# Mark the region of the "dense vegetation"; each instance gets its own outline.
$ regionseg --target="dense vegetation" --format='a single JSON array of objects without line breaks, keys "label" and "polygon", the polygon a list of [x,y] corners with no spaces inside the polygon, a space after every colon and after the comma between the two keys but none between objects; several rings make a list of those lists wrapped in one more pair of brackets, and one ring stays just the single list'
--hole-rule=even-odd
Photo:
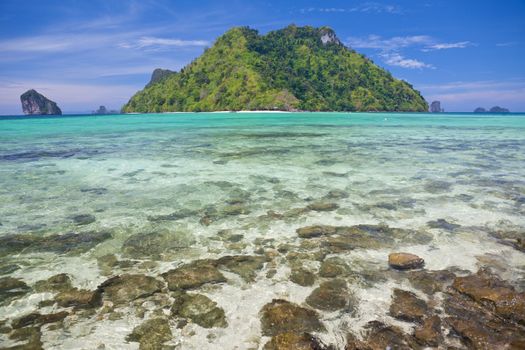
[{"label": "dense vegetation", "polygon": [[163,75],[134,95],[123,108],[123,112],[207,111],[222,110],[283,110],[336,111],[428,111],[428,105],[419,93],[406,82],[395,79],[390,73],[375,65],[372,61],[341,44],[330,28],[297,27],[292,25],[280,30],[271,32],[261,37],[257,31],[245,27],[233,28],[217,39],[213,47],[205,50],[204,54],[178,72]]}]

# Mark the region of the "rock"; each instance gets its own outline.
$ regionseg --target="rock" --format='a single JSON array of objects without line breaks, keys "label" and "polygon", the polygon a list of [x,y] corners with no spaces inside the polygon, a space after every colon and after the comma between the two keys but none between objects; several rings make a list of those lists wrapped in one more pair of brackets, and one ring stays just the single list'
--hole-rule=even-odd
[{"label": "rock", "polygon": [[168,319],[161,317],[157,318],[149,319],[133,329],[132,333],[127,336],[126,341],[139,342],[139,350],[152,350],[163,349],[163,344],[173,338]]},{"label": "rock", "polygon": [[162,277],[167,281],[169,290],[190,289],[197,288],[208,283],[221,283],[226,282],[226,279],[218,269],[215,262],[207,260],[197,260],[190,263],[164,273]]},{"label": "rock", "polygon": [[441,325],[441,321],[439,317],[434,315],[429,317],[424,320],[422,325],[415,329],[414,336],[417,342],[424,346],[434,347],[438,347],[442,342]]},{"label": "rock", "polygon": [[344,280],[336,279],[324,282],[307,297],[306,302],[308,305],[320,310],[327,311],[334,311],[343,309],[349,307],[353,309],[355,301],[350,302],[352,297]]},{"label": "rock", "polygon": [[24,282],[22,280],[11,277],[4,277],[0,279],[0,305],[9,303],[10,301],[26,294],[32,289]]},{"label": "rock", "polygon": [[165,284],[153,277],[139,274],[123,274],[125,275],[116,276],[107,280],[101,284],[98,289],[104,291],[104,298],[109,300],[118,305],[126,304],[136,299],[150,296],[155,293],[160,292],[164,285]]},{"label": "rock", "polygon": [[310,238],[334,234],[336,233],[337,227],[332,226],[320,225],[316,225],[314,226],[310,226],[299,228],[296,231],[299,237],[302,238]]},{"label": "rock", "polygon": [[330,190],[325,197],[325,198],[330,199],[342,199],[350,197],[348,196],[350,195],[346,192],[341,190],[334,189],[336,190]]},{"label": "rock", "polygon": [[155,84],[161,81],[167,77],[171,75],[176,73],[176,72],[166,69],[156,68],[153,72],[150,80],[148,84],[146,85],[147,87]]},{"label": "rock", "polygon": [[163,230],[161,231],[134,235],[128,238],[124,243],[122,249],[125,256],[136,258],[151,258],[158,259],[165,255],[175,254],[186,251],[195,243],[195,239],[190,233],[183,231],[175,231]]},{"label": "rock", "polygon": [[447,220],[443,219],[438,219],[436,220],[427,222],[427,224],[430,228],[441,229],[448,231],[454,231],[459,228],[461,227],[461,225],[450,223]]},{"label": "rock", "polygon": [[218,304],[202,294],[191,294],[181,293],[176,299],[171,309],[173,314],[189,319],[200,326],[206,328],[211,328],[218,327],[223,328],[227,327],[227,324],[224,310],[216,305]]},{"label": "rock", "polygon": [[405,321],[412,322],[420,322],[425,316],[428,312],[428,308],[425,301],[418,298],[414,293],[396,288],[393,292],[391,305],[390,308],[390,315],[395,318]]},{"label": "rock", "polygon": [[336,277],[345,274],[349,269],[348,265],[344,261],[343,259],[336,257],[326,259],[322,262],[319,270],[319,274],[321,277],[330,278]]},{"label": "rock", "polygon": [[456,277],[452,285],[453,288],[459,292],[468,296],[480,304],[485,304],[489,303],[491,308],[493,308],[495,313],[502,317],[519,323],[525,326],[525,293],[520,293],[516,291],[514,287],[483,270],[479,270],[477,274],[464,277]]},{"label": "rock", "polygon": [[25,343],[17,345],[7,348],[3,348],[3,350],[43,350],[43,344],[41,340],[42,335],[39,327],[25,327],[14,330],[9,337],[12,340],[20,341],[24,341]]},{"label": "rock", "polygon": [[303,268],[292,268],[290,278],[291,281],[299,285],[304,286],[312,286],[315,282],[316,277],[314,273]]},{"label": "rock", "polygon": [[336,203],[324,202],[316,202],[309,204],[306,208],[313,211],[318,211],[322,212],[327,211],[332,211],[338,209],[339,207]]},{"label": "rock", "polygon": [[388,259],[389,266],[395,269],[404,270],[422,268],[424,265],[424,260],[416,255],[408,253],[390,253]]},{"label": "rock", "polygon": [[409,350],[418,349],[419,347],[415,341],[411,336],[406,334],[398,327],[387,325],[378,321],[371,321],[365,326],[366,334],[365,338],[362,342],[357,340],[351,336],[348,337],[347,344],[344,350],[383,350],[387,349],[404,350]]},{"label": "rock", "polygon": [[477,107],[474,111],[474,113],[485,113],[488,111],[485,108],[481,107]]},{"label": "rock", "polygon": [[62,273],[63,274],[58,274],[51,277],[46,280],[41,280],[36,282],[33,289],[37,292],[58,292],[67,290],[72,289],[71,279],[68,274]]},{"label": "rock", "polygon": [[96,219],[94,215],[88,214],[81,214],[73,216],[71,218],[75,224],[80,226],[83,225],[87,225],[92,223],[96,221]]},{"label": "rock", "polygon": [[279,334],[291,332],[292,333],[317,332],[325,331],[325,328],[319,319],[318,315],[315,311],[301,307],[293,303],[279,299],[275,299],[270,303],[266,304],[261,310],[261,322],[262,334],[266,336],[275,336]]},{"label": "rock", "polygon": [[20,98],[22,105],[23,113],[27,115],[61,115],[62,113],[60,109],[55,102],[48,99],[44,96],[40,94],[35,90],[31,89],[22,94]]},{"label": "rock", "polygon": [[282,333],[275,336],[267,343],[265,345],[263,349],[266,350],[320,350],[325,349],[317,338],[307,333],[294,333],[289,332],[285,333]]},{"label": "rock", "polygon": [[12,254],[43,252],[53,252],[59,254],[82,253],[89,250],[103,241],[111,238],[110,232],[84,232],[82,233],[68,233],[61,235],[42,236],[21,234],[22,235],[9,235],[0,237],[0,257]]},{"label": "rock", "polygon": [[20,266],[16,264],[6,264],[1,266],[0,267],[0,275],[5,275],[10,274],[15,271],[20,269]]},{"label": "rock", "polygon": [[443,110],[441,107],[440,101],[433,101],[430,106],[430,112],[433,113],[437,113],[444,112],[444,108]]},{"label": "rock", "polygon": [[258,271],[262,269],[266,260],[266,258],[262,256],[257,256],[239,255],[237,256],[228,256],[222,257],[217,260],[217,264],[222,268],[226,269],[239,275],[246,281],[249,282],[254,281]]},{"label": "rock", "polygon": [[26,315],[16,319],[12,321],[12,328],[16,329],[29,326],[40,326],[44,324],[57,322],[62,320],[70,314],[66,311],[62,311],[57,313],[51,314],[47,314],[43,315],[37,312]]},{"label": "rock", "polygon": [[74,307],[75,309],[88,308],[92,308],[101,306],[102,302],[102,293],[98,290],[93,291],[87,290],[82,290],[75,288],[69,290],[60,292],[55,296],[55,300],[59,306],[64,307]]},{"label": "rock", "polygon": [[181,209],[177,211],[167,215],[149,216],[148,215],[148,220],[151,221],[155,222],[166,221],[174,221],[179,220],[190,217],[199,215],[200,211],[196,210],[185,209]]},{"label": "rock", "polygon": [[415,271],[411,271],[406,274],[412,286],[430,295],[441,291],[445,291],[446,287],[451,284],[455,277],[455,274],[447,270],[428,271],[424,270],[419,270]]},{"label": "rock", "polygon": [[499,106],[495,106],[491,108],[490,108],[489,112],[492,113],[509,113],[510,111],[506,108],[504,108]]}]

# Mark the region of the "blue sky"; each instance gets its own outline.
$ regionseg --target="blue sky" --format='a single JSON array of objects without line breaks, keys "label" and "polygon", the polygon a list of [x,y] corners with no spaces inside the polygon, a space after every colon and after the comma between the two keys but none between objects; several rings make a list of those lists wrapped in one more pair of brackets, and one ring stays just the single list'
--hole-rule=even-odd
[{"label": "blue sky", "polygon": [[0,0],[0,114],[21,114],[19,95],[29,88],[34,88],[58,103],[66,113],[91,111],[101,105],[118,110],[133,94],[147,83],[152,71],[158,67],[178,70],[195,58],[220,35],[231,27],[247,25],[264,33],[292,24],[332,27],[345,44],[364,54],[399,78],[405,79],[417,88],[429,102],[438,98],[446,111],[471,111],[476,107],[506,106],[513,111],[525,111],[525,0],[488,1],[442,1],[421,0],[407,1],[181,1],[155,0],[126,1],[113,0]]}]

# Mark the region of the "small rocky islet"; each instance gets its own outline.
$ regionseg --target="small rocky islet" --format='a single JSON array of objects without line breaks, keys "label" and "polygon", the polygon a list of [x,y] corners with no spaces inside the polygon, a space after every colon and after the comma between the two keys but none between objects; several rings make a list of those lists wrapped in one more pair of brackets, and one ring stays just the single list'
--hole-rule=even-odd
[{"label": "small rocky islet", "polygon": [[[289,349],[414,349],[437,348],[472,349],[522,349],[525,345],[525,293],[514,283],[500,279],[492,266],[483,266],[476,272],[454,269],[426,270],[424,258],[412,253],[394,250],[399,244],[427,244],[432,240],[430,234],[382,225],[366,225],[344,226],[314,225],[298,227],[295,231],[298,246],[273,246],[270,241],[256,241],[258,248],[255,254],[226,255],[222,257],[191,260],[159,273],[159,251],[153,250],[154,260],[145,259],[143,255],[128,249],[128,261],[123,256],[107,255],[98,257],[98,266],[107,278],[94,289],[79,288],[70,274],[62,273],[31,283],[15,277],[5,276],[0,278],[1,304],[5,306],[32,295],[40,296],[40,301],[32,312],[0,320],[0,332],[7,341],[3,349],[44,349],[46,334],[69,328],[83,320],[117,322],[131,313],[138,324],[130,328],[125,340],[126,344],[137,344],[139,349],[181,349],[181,337],[191,336],[193,326],[209,330],[210,347],[216,330],[227,329],[235,318],[235,310],[225,309],[216,293],[227,286],[247,286],[261,280],[272,281],[275,275],[272,270],[288,271],[284,278],[307,291],[303,300],[270,299],[252,315],[261,335],[254,348],[282,350]],[[89,232],[85,233],[40,237],[13,235],[2,238],[2,256],[8,257],[17,251],[26,254],[51,252],[64,255],[83,254],[112,237],[108,232]],[[334,330],[333,319],[346,315],[352,317],[361,312],[361,303],[371,301],[357,292],[375,281],[395,281],[390,291],[391,299],[383,315],[364,323],[357,333],[352,326],[344,323]],[[382,266],[366,273],[344,259],[348,251],[368,249],[386,251]],[[171,245],[172,250],[187,250],[188,244]],[[232,235],[225,231],[217,235],[228,242]],[[339,334],[338,343],[332,341],[331,331]],[[132,267],[134,273],[118,273]],[[281,220],[283,216],[271,214],[274,220]]]}]

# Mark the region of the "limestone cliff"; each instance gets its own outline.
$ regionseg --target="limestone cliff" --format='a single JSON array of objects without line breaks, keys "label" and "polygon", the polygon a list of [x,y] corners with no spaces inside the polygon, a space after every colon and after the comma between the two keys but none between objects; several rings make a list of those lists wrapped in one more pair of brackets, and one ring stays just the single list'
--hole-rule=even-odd
[{"label": "limestone cliff", "polygon": [[48,99],[44,96],[36,91],[32,89],[26,92],[20,96],[21,101],[22,105],[23,113],[27,115],[61,115],[62,112],[55,102]]}]

